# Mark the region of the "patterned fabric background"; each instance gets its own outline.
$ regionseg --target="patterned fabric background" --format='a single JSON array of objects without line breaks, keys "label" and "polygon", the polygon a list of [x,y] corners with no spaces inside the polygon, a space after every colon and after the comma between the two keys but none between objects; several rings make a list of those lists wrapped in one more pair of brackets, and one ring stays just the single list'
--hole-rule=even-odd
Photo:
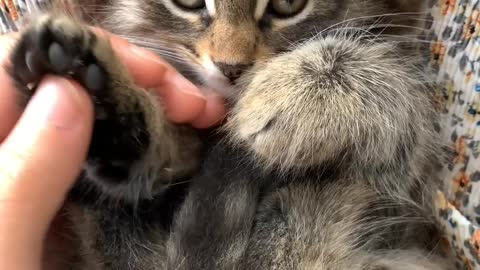
[{"label": "patterned fabric background", "polygon": [[13,31],[17,31],[19,27],[20,22],[20,18],[26,14],[30,13],[43,7],[45,7],[49,0],[0,0],[0,34],[2,34]]},{"label": "patterned fabric background", "polygon": [[[430,30],[432,58],[431,65],[434,70],[435,79],[442,87],[443,100],[442,107],[442,116],[443,134],[455,151],[455,158],[449,163],[444,166],[443,174],[446,185],[446,189],[438,194],[436,202],[438,209],[438,220],[445,232],[445,244],[450,247],[458,261],[457,265],[459,270],[467,270],[480,269],[480,79],[480,0],[437,0],[432,9],[431,18],[433,22]],[[47,5],[48,0],[0,0],[0,34],[18,30],[22,16]]]},{"label": "patterned fabric background", "polygon": [[432,40],[432,56],[431,63],[435,72],[436,80],[442,87],[444,101],[442,115],[443,135],[446,140],[450,142],[454,150],[454,159],[445,165],[442,174],[445,180],[446,188],[443,192],[438,194],[437,203],[438,209],[438,219],[445,231],[448,244],[452,249],[458,260],[458,269],[480,269],[480,99],[480,60],[480,0],[439,0],[434,6],[432,10],[433,23],[431,28]]}]

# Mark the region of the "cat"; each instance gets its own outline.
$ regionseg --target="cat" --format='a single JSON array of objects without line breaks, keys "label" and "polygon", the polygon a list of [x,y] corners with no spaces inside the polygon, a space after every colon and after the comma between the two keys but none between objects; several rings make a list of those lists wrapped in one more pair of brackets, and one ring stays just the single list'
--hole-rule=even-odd
[{"label": "cat", "polygon": [[[424,20],[426,1],[411,0],[191,0],[73,0],[56,5],[25,28],[11,55],[10,73],[20,94],[28,101],[42,77],[50,73],[73,78],[85,87],[95,103],[95,122],[92,141],[83,172],[69,196],[67,211],[78,239],[77,255],[70,263],[72,270],[195,269],[350,269],[354,270],[453,269],[437,247],[439,234],[433,221],[433,195],[440,183],[435,176],[441,147],[435,131],[434,94],[423,71],[422,52],[411,41]],[[162,56],[194,83],[213,89],[226,98],[230,111],[225,125],[215,130],[201,131],[168,122],[156,97],[135,85],[106,39],[86,25],[102,27]]]}]

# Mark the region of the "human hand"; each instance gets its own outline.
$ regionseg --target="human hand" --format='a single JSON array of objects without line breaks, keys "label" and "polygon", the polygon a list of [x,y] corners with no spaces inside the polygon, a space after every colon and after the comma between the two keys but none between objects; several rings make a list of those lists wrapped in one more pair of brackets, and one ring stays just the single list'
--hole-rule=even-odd
[{"label": "human hand", "polygon": [[[58,233],[52,234],[52,221],[61,207],[66,195],[79,173],[86,156],[93,123],[93,107],[87,93],[76,83],[62,78],[50,76],[43,80],[34,96],[23,113],[16,105],[17,97],[13,85],[3,68],[7,65],[8,50],[13,44],[16,36],[0,37],[0,148],[0,269],[62,269],[63,256],[68,256],[68,247],[54,247],[57,252],[45,252],[46,246],[62,245],[62,239],[58,239]],[[133,47],[116,37],[112,37],[112,45],[139,85],[151,89],[157,89],[164,102],[168,117],[174,122],[189,123],[196,128],[205,128],[217,123],[223,116],[225,111],[221,98],[214,95],[203,96],[198,89],[180,76],[170,67],[153,54]],[[62,221],[55,229],[62,230]]]},{"label": "human hand", "polygon": [[197,128],[207,128],[217,124],[222,121],[226,114],[224,99],[205,88],[203,93],[190,82],[184,78],[172,67],[152,52],[129,44],[127,41],[101,30],[95,29],[97,31],[110,37],[113,47],[117,54],[124,63],[137,84],[147,89],[153,89],[161,97],[167,111],[167,115],[171,121],[179,123],[188,123]]}]

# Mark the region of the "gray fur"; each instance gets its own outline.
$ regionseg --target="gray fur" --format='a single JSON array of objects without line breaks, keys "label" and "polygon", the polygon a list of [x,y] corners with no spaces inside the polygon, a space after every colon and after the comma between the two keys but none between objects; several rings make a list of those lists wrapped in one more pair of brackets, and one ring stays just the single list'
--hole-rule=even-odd
[{"label": "gray fur", "polygon": [[[166,58],[195,83],[222,90],[205,79],[202,57],[208,55],[213,63],[248,66],[234,86],[225,93],[232,107],[226,126],[222,128],[220,140],[201,161],[203,165],[195,176],[170,228],[145,222],[134,208],[131,213],[114,207],[71,205],[70,212],[80,239],[78,269],[291,269],[414,270],[453,269],[436,246],[439,236],[432,218],[433,193],[440,187],[434,173],[440,157],[440,146],[434,130],[435,115],[432,92],[422,68],[422,52],[407,43],[421,24],[424,1],[408,0],[310,0],[307,5],[311,10],[304,19],[292,24],[267,16],[255,18],[256,0],[217,0],[215,16],[205,21],[204,13],[184,14],[166,4],[166,0],[113,0],[107,4],[100,0],[91,0],[86,7],[73,6],[77,16],[127,38],[133,43],[152,49]],[[199,160],[186,158],[189,153],[179,149],[177,129],[166,122],[151,96],[135,92],[125,72],[116,72],[111,51],[98,52],[118,81],[118,103],[126,107],[132,99],[141,98],[153,141],[140,163],[140,168],[157,168],[181,154],[180,160],[189,160],[192,169]],[[166,177],[156,175],[149,184],[167,188]],[[125,194],[104,186],[106,195],[123,198]],[[145,176],[145,169],[138,174]]]}]

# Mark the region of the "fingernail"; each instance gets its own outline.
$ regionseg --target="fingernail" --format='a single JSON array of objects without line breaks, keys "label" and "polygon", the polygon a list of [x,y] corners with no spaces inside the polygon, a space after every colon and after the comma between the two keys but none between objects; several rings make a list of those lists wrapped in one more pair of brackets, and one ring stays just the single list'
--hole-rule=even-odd
[{"label": "fingernail", "polygon": [[26,112],[31,114],[39,124],[44,125],[54,126],[58,128],[66,129],[71,128],[76,125],[81,113],[81,105],[79,89],[78,89],[66,79],[57,77],[46,77],[38,87],[36,92]]},{"label": "fingernail", "polygon": [[191,122],[192,126],[196,128],[203,129],[210,128],[221,125],[226,121],[227,115],[227,111],[225,101],[225,99],[211,90],[203,88],[202,91],[205,95],[207,99],[207,104],[205,109],[202,114],[198,118]]},{"label": "fingernail", "polygon": [[190,95],[198,97],[203,99],[206,100],[206,98],[200,90],[200,89],[184,77],[179,73],[175,71],[171,71],[167,72],[166,77],[170,82],[171,80],[172,87],[174,91],[179,91],[188,95]]}]

